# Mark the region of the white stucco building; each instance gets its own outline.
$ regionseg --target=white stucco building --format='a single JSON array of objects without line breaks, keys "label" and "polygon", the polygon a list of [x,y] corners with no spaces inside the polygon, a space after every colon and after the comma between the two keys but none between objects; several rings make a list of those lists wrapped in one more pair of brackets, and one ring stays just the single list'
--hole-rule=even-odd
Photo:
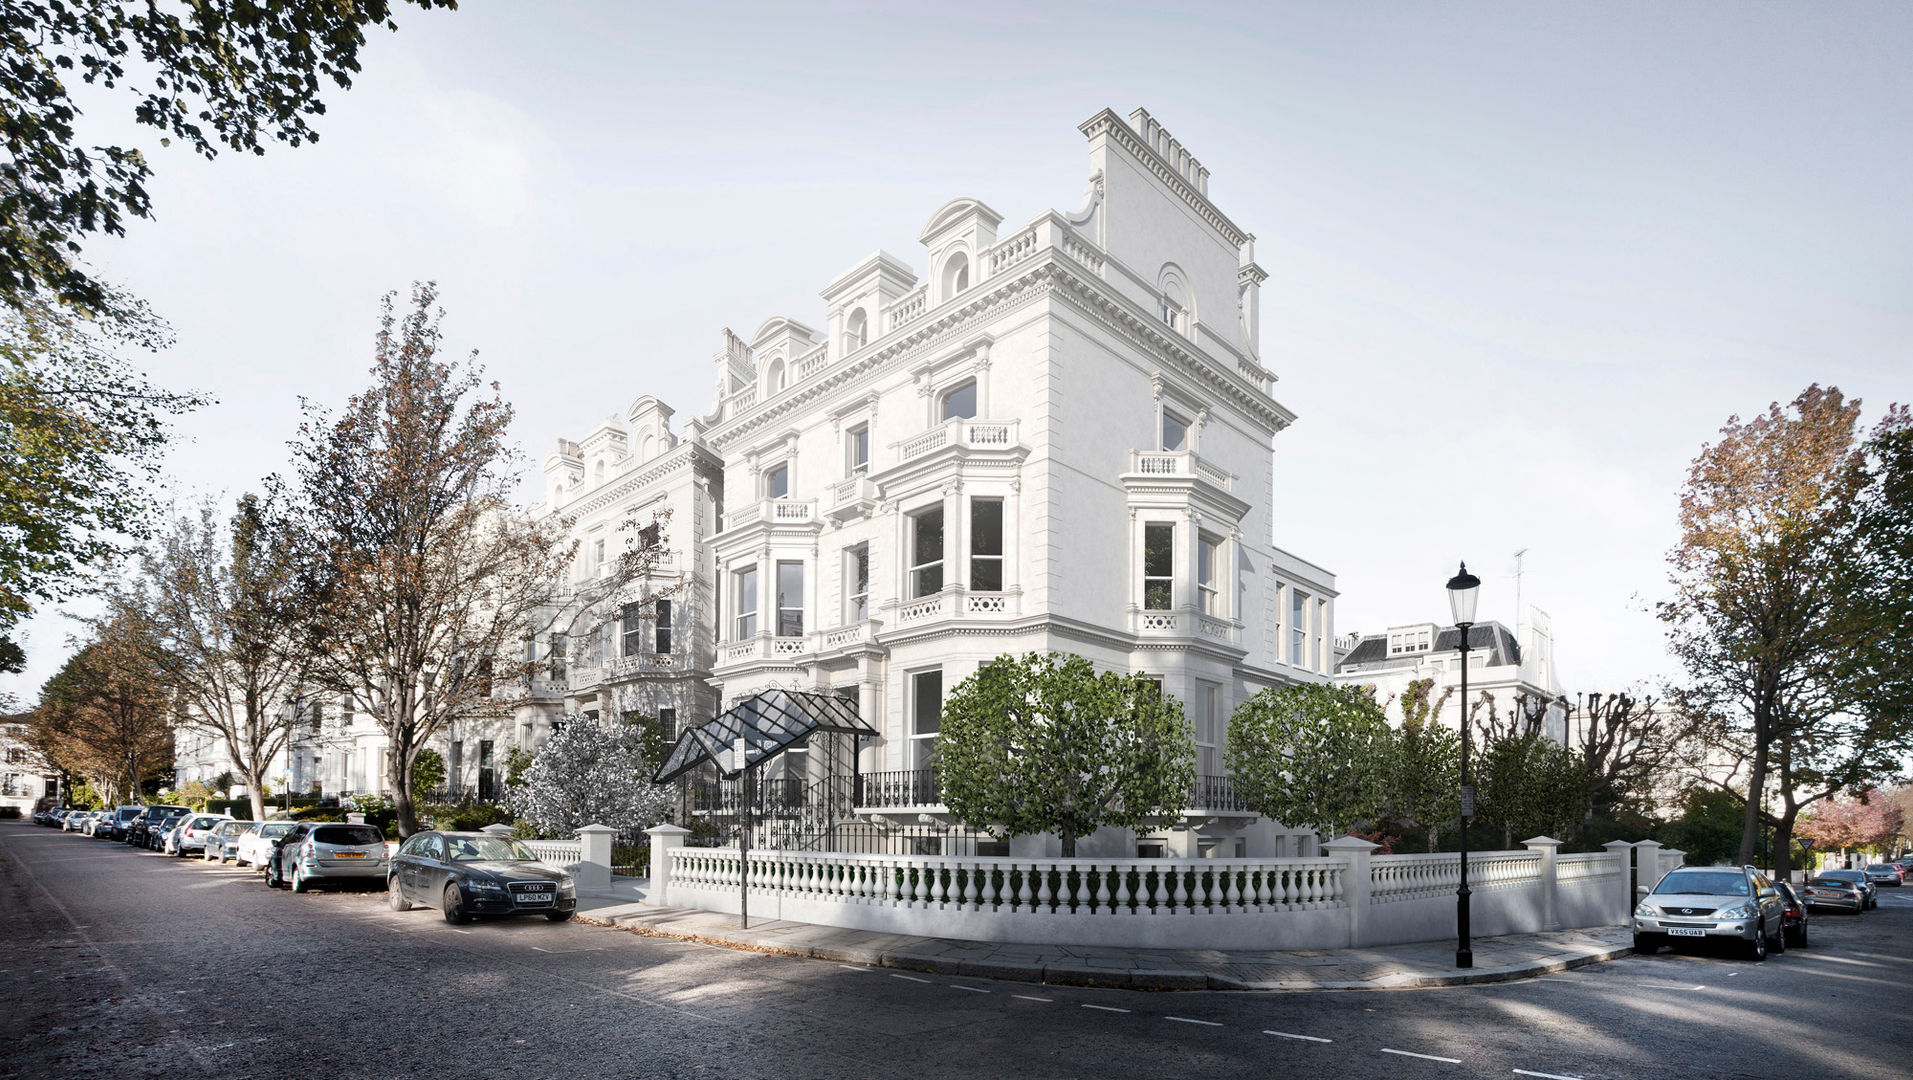
[{"label": "white stucco building", "polygon": [[[1492,703],[1475,711],[1476,733],[1489,729],[1491,712],[1501,724],[1518,715],[1519,701],[1550,702],[1542,726],[1543,733],[1560,744],[1568,742],[1567,710],[1559,704],[1563,691],[1552,662],[1553,646],[1550,616],[1532,605],[1526,605],[1516,631],[1494,621],[1477,622],[1469,631],[1469,697],[1479,703],[1484,692]],[[1349,633],[1338,640],[1334,682],[1376,687],[1378,701],[1397,701],[1413,681],[1432,679],[1430,701],[1439,699],[1444,689],[1454,689],[1436,719],[1455,731],[1460,729],[1462,710],[1460,691],[1461,634],[1457,626],[1413,622],[1376,634]],[[1400,723],[1398,706],[1388,704],[1389,719]]]},{"label": "white stucco building", "polygon": [[25,723],[0,720],[0,806],[16,808],[25,818],[50,801],[59,799],[59,779],[41,755],[27,744]]},{"label": "white stucco building", "polygon": [[[982,662],[1004,653],[1053,650],[1082,654],[1104,668],[1151,673],[1184,702],[1197,738],[1200,774],[1217,778],[1229,712],[1262,687],[1331,677],[1335,584],[1331,573],[1278,547],[1273,437],[1295,418],[1273,395],[1275,377],[1259,357],[1259,268],[1251,237],[1209,199],[1209,171],[1141,109],[1126,120],[1107,110],[1085,121],[1090,179],[1082,204],[1005,228],[1003,215],[975,198],[956,198],[932,213],[920,231],[920,264],[880,251],[825,284],[820,315],[769,317],[745,340],[726,332],[718,356],[719,398],[700,435],[722,461],[725,495],[713,534],[718,640],[712,673],[727,705],[770,687],[854,694],[861,715],[882,733],[853,763],[785,759],[798,784],[851,768],[861,780],[857,811],[866,821],[940,823],[931,782],[942,696]],[[1165,854],[1293,854],[1308,844],[1304,832],[1257,820],[1236,805],[1225,780],[1200,782],[1184,821],[1144,845]],[[1134,835],[1110,830],[1081,844],[1084,854],[1137,855]]]}]

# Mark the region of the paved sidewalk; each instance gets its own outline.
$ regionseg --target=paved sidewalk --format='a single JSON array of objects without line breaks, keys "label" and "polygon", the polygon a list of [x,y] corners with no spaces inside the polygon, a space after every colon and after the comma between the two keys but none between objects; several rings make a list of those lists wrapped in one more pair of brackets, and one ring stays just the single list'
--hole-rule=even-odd
[{"label": "paved sidewalk", "polygon": [[1622,926],[1474,939],[1474,968],[1464,971],[1454,967],[1454,940],[1360,949],[1293,951],[1160,949],[1006,944],[888,934],[756,918],[749,930],[739,930],[737,916],[692,909],[653,906],[642,901],[644,881],[617,878],[615,896],[579,899],[581,918],[638,932],[849,963],[948,974],[1034,982],[1161,990],[1369,990],[1437,987],[1520,979],[1617,958],[1631,953],[1631,937]]}]

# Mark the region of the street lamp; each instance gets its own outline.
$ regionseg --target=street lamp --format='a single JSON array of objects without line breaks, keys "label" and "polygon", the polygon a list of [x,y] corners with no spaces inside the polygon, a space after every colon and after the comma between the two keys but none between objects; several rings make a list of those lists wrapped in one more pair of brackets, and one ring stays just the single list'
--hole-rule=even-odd
[{"label": "street lamp", "polygon": [[1468,883],[1468,822],[1474,813],[1474,794],[1469,774],[1470,727],[1467,674],[1468,670],[1469,632],[1474,623],[1480,579],[1468,572],[1463,561],[1458,573],[1447,582],[1452,618],[1460,633],[1461,665],[1460,672],[1461,704],[1460,825],[1460,874],[1457,895],[1457,923],[1458,943],[1455,966],[1470,969],[1473,961],[1470,932],[1470,889]]}]

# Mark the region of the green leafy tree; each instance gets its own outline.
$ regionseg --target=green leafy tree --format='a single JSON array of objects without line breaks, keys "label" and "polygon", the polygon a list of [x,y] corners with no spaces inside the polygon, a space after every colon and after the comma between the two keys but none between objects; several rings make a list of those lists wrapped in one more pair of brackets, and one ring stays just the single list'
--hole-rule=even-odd
[{"label": "green leafy tree", "polygon": [[96,626],[93,637],[42,688],[40,702],[28,719],[27,742],[59,770],[83,777],[111,803],[138,797],[150,781],[170,779],[173,751],[174,709],[165,678],[150,662],[151,646],[148,629],[136,620],[123,619]]},{"label": "green leafy tree", "polygon": [[1130,828],[1141,834],[1186,806],[1195,774],[1195,745],[1178,700],[1162,695],[1156,683],[1141,676],[1096,671],[1087,659],[1073,654],[999,655],[955,686],[942,706],[935,767],[944,803],[964,823],[1005,837],[1055,832],[1060,838],[1063,857],[1075,857],[1077,839],[1103,827]]},{"label": "green leafy tree", "polygon": [[414,799],[420,794],[434,792],[443,784],[446,774],[446,768],[443,758],[435,749],[423,748],[414,758],[411,776]]},{"label": "green leafy tree", "polygon": [[1429,852],[1437,850],[1440,829],[1459,818],[1460,746],[1459,733],[1435,721],[1453,688],[1445,688],[1437,699],[1430,700],[1433,678],[1412,681],[1400,698],[1401,724],[1394,734],[1387,787],[1387,815],[1397,823],[1425,830]]},{"label": "green leafy tree", "polygon": [[1378,819],[1386,809],[1394,759],[1394,739],[1381,706],[1367,687],[1298,684],[1263,690],[1238,707],[1230,721],[1225,760],[1235,779],[1236,793],[1263,815],[1289,825],[1314,827],[1325,840]]},{"label": "green leafy tree", "polygon": [[122,302],[126,317],[106,322],[91,320],[43,296],[0,307],[0,671],[21,671],[26,657],[8,634],[39,603],[61,601],[84,589],[89,573],[134,549],[151,531],[152,490],[159,476],[171,417],[206,404],[210,399],[198,394],[173,394],[155,388],[121,353],[127,349],[157,351],[169,341],[167,328],[137,304]]},{"label": "green leafy tree", "polygon": [[[326,109],[320,93],[325,81],[349,89],[370,25],[396,29],[388,0],[197,0],[189,4],[125,3],[114,0],[9,0],[0,19],[0,129],[6,151],[0,155],[0,295],[10,304],[45,289],[67,303],[96,311],[111,307],[107,289],[77,264],[83,236],[95,233],[122,235],[127,217],[150,217],[149,162],[140,148],[115,145],[88,147],[78,131],[82,113],[72,96],[73,80],[123,96],[135,121],[162,132],[161,147],[176,138],[209,159],[222,148],[260,153],[275,140],[295,146],[319,138],[310,121]],[[451,0],[411,0],[422,8],[455,7]]]},{"label": "green leafy tree", "polygon": [[1538,732],[1523,732],[1486,740],[1476,766],[1477,820],[1490,828],[1500,830],[1503,848],[1511,848],[1515,840],[1543,834],[1559,837],[1575,829],[1587,813],[1588,801],[1585,775],[1575,754]]}]

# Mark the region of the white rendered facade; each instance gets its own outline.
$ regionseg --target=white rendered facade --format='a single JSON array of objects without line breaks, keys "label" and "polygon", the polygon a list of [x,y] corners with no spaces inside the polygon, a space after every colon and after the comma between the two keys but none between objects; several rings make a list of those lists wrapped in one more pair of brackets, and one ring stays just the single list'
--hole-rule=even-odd
[{"label": "white rendered facade", "polygon": [[[1206,171],[1141,109],[1127,121],[1106,110],[1085,123],[1092,177],[1082,208],[1008,229],[986,204],[958,198],[937,211],[921,231],[927,270],[922,282],[905,261],[879,251],[828,284],[820,330],[786,317],[769,319],[746,341],[725,332],[716,411],[701,426],[726,476],[722,518],[710,541],[720,599],[714,675],[728,704],[770,687],[854,693],[862,715],[884,734],[856,762],[863,774],[927,769],[941,696],[983,662],[1005,653],[1052,650],[1082,654],[1104,668],[1152,674],[1183,701],[1197,735],[1200,774],[1219,775],[1228,714],[1262,687],[1331,677],[1335,587],[1332,574],[1275,546],[1273,436],[1294,418],[1271,395],[1274,377],[1258,359],[1259,282],[1252,240],[1208,200]],[[1163,854],[1297,854],[1310,848],[1305,834],[1230,808],[1198,807],[1158,838]],[[1078,847],[1086,855],[1136,855],[1134,835],[1108,830]]]},{"label": "white rendered facade", "polygon": [[48,800],[59,798],[58,777],[39,753],[28,746],[26,726],[22,723],[0,722],[0,806],[13,807],[28,817]]},{"label": "white rendered facade", "polygon": [[[1477,623],[1469,633],[1468,698],[1479,702],[1484,692],[1490,698],[1494,715],[1502,725],[1519,714],[1523,697],[1535,708],[1542,701],[1550,702],[1540,730],[1557,743],[1567,744],[1567,710],[1559,704],[1563,692],[1552,661],[1553,648],[1550,617],[1528,604],[1515,632],[1493,621]],[[1414,680],[1433,679],[1430,701],[1438,700],[1445,689],[1454,689],[1436,719],[1458,732],[1463,709],[1460,693],[1460,631],[1450,624],[1418,623],[1391,627],[1383,634],[1348,633],[1337,644],[1342,655],[1333,674],[1336,683],[1374,686],[1380,702],[1398,701]],[[1477,734],[1489,726],[1489,709],[1483,706],[1474,713]],[[1389,705],[1390,720],[1400,723],[1398,706]]]}]

